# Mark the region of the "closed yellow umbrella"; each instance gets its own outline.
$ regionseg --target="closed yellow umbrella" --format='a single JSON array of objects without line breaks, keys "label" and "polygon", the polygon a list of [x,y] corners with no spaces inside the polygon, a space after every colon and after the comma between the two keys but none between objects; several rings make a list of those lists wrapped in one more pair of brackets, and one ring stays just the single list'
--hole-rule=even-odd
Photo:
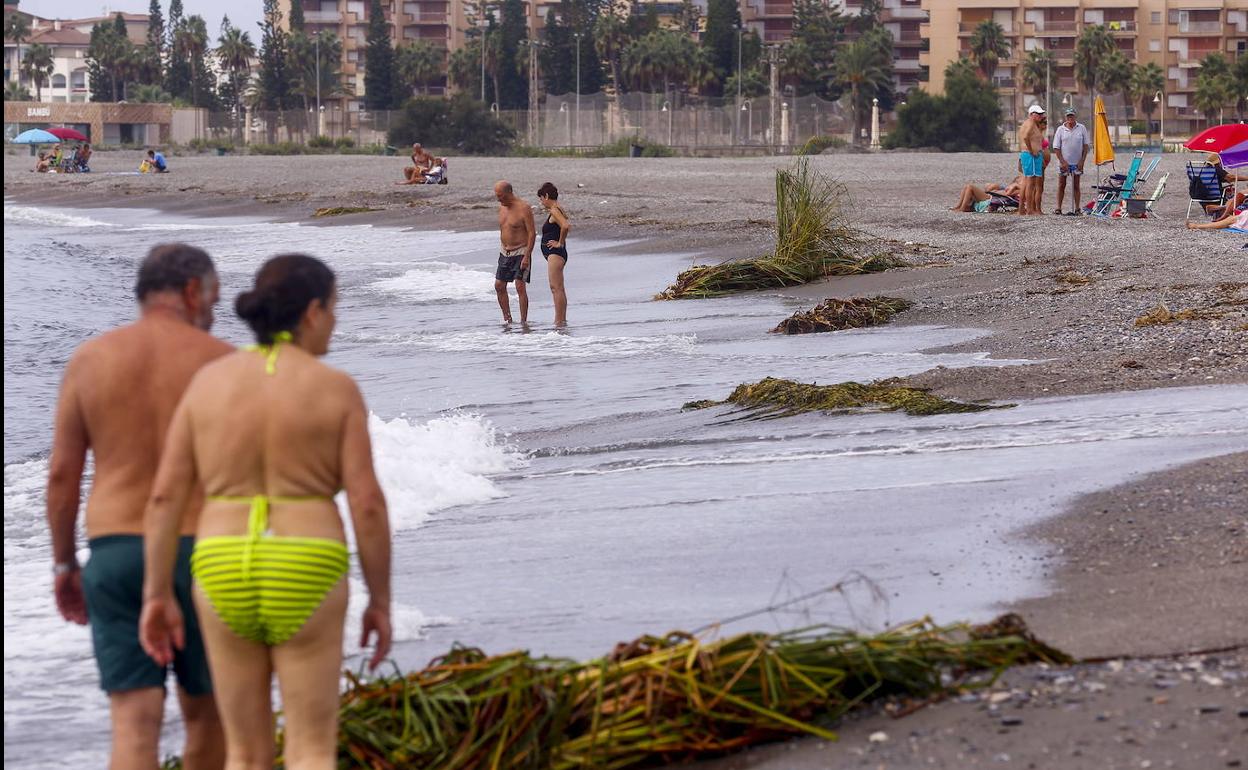
[{"label": "closed yellow umbrella", "polygon": [[1097,166],[1114,161],[1115,157],[1114,150],[1111,143],[1106,110],[1102,98],[1096,97],[1094,111],[1094,130],[1093,134],[1094,154],[1094,161]]}]

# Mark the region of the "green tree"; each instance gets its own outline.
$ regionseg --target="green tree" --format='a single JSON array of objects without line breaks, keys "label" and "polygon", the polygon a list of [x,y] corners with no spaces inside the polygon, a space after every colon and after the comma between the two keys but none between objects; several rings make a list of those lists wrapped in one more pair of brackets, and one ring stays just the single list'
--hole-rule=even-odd
[{"label": "green tree", "polygon": [[302,0],[291,0],[290,5],[291,7],[289,15],[288,23],[290,34],[305,33],[305,21],[304,10],[302,6]]},{"label": "green tree", "polygon": [[[524,0],[502,0],[496,45],[496,62],[497,82],[494,96],[501,109],[522,109],[528,107],[528,81],[519,65],[523,41],[527,40],[527,25]],[[582,42],[582,55],[587,63],[598,63],[594,70],[601,73],[599,58],[595,52],[592,34],[592,21],[587,21],[583,31],[586,33]],[[597,91],[600,81],[594,80],[592,91]]]},{"label": "green tree", "polygon": [[365,106],[371,110],[387,110],[393,106],[395,93],[394,80],[394,52],[391,42],[390,23],[386,20],[381,0],[371,0],[367,36],[365,71]]},{"label": "green tree", "polygon": [[480,84],[481,38],[474,39],[466,41],[464,45],[458,48],[451,53],[448,63],[448,78],[460,91],[466,94],[479,94]]},{"label": "green tree", "polygon": [[[213,84],[210,78],[210,71],[205,62],[209,40],[204,19],[198,15],[191,15],[184,20],[176,32],[172,52],[173,58],[185,60],[189,69],[190,104],[195,107],[215,107],[215,97]],[[175,99],[180,95],[174,93]]]},{"label": "green tree", "polygon": [[1243,123],[1246,106],[1248,108],[1248,55],[1239,55],[1235,62],[1232,73],[1232,93],[1235,103],[1237,118]]},{"label": "green tree", "polygon": [[54,62],[51,49],[46,44],[34,43],[27,49],[21,63],[21,75],[34,84],[36,91],[36,101],[41,101],[41,89],[49,82],[54,69]]},{"label": "green tree", "polygon": [[132,89],[128,89],[128,100],[137,103],[171,103],[174,99],[158,84],[136,84]]},{"label": "green tree", "polygon": [[261,108],[267,110],[283,111],[293,106],[292,93],[292,78],[289,70],[288,35],[282,27],[282,14],[277,0],[264,0],[264,13],[261,26],[260,66],[258,88],[258,103]]},{"label": "green tree", "polygon": [[[30,36],[31,29],[28,19],[22,13],[14,12],[4,16],[4,38],[14,43],[16,47],[16,55],[19,62],[23,60],[22,45]],[[9,76],[14,82],[18,82],[20,67],[12,70]]]},{"label": "green tree", "polygon": [[[1050,85],[1052,73],[1056,66],[1055,57],[1051,51],[1044,49],[1036,49],[1031,51],[1021,64],[1021,80],[1024,87],[1039,101],[1042,93],[1047,97],[1046,86]],[[1049,105],[1045,104],[1047,110]]]},{"label": "green tree", "polygon": [[580,34],[580,93],[594,93],[601,90],[606,81],[606,74],[596,44],[595,23],[602,14],[601,4],[596,0],[561,0],[559,6],[548,13],[545,34],[545,44],[540,51],[539,58],[547,92],[555,94],[569,93],[576,90],[577,51],[577,35]]},{"label": "green tree", "polygon": [[11,80],[6,83],[4,101],[31,101],[31,94],[27,88],[16,81]]},{"label": "green tree", "polygon": [[897,125],[884,141],[886,147],[937,147],[947,152],[973,151],[996,152],[1003,149],[1000,127],[1003,116],[996,88],[989,82],[985,81],[969,62],[955,62],[946,68],[945,91],[944,96],[933,96],[917,89],[909,93],[906,104],[899,109]]},{"label": "green tree", "polygon": [[388,134],[388,142],[399,147],[419,141],[428,146],[452,148],[464,154],[498,154],[504,152],[514,139],[514,133],[498,120],[480,100],[466,93],[460,93],[449,99],[426,97],[417,97],[405,101],[401,113]]},{"label": "green tree", "polygon": [[722,94],[722,80],[737,69],[737,31],[742,22],[737,0],[708,0],[706,26],[701,38],[701,48],[707,52],[710,64],[718,82],[714,83],[711,90]]},{"label": "green tree", "polygon": [[142,51],[144,63],[144,68],[142,79],[142,83],[158,83],[162,80],[163,68],[163,58],[166,34],[160,0],[151,0],[149,6],[149,19],[145,42]]},{"label": "green tree", "polygon": [[187,59],[184,52],[179,52],[179,38],[186,35],[182,0],[171,0],[169,7],[169,17],[166,31],[167,37],[165,45],[168,54],[164,78],[164,88],[176,98],[189,102],[193,101],[193,89],[191,64]]},{"label": "green tree", "polygon": [[626,16],[623,16],[613,7],[607,9],[596,19],[593,29],[593,35],[596,50],[606,59],[611,76],[611,84],[616,93],[622,92],[621,69],[621,60],[623,52],[629,40]]},{"label": "green tree", "polygon": [[1122,94],[1124,102],[1128,104],[1132,101],[1130,96],[1132,83],[1134,78],[1135,66],[1117,47],[1099,62],[1097,79],[1105,95]]},{"label": "green tree", "polygon": [[396,52],[397,65],[399,76],[400,91],[410,96],[416,90],[425,95],[430,85],[437,81],[442,74],[443,52],[426,41],[417,41],[410,44],[399,47]]},{"label": "green tree", "polygon": [[[756,66],[744,70],[741,77],[741,94],[743,99],[752,99],[766,94],[768,90],[767,76],[761,67]],[[726,94],[736,95],[738,74],[733,74],[725,81],[724,90]]]},{"label": "green tree", "polygon": [[1094,98],[1097,94],[1101,74],[1100,63],[1118,50],[1115,40],[1104,25],[1085,25],[1075,45],[1075,70],[1076,80],[1087,89]]},{"label": "green tree", "polygon": [[1219,119],[1219,113],[1233,101],[1234,79],[1229,63],[1221,53],[1211,53],[1202,60],[1196,81],[1196,88],[1193,98],[1193,105],[1199,111],[1205,114],[1207,126]]},{"label": "green tree", "polygon": [[870,100],[881,87],[887,87],[888,77],[879,62],[879,53],[877,47],[870,40],[861,38],[841,48],[835,62],[833,78],[840,87],[849,91],[851,108],[853,112],[853,143],[859,143],[861,139],[861,126],[864,107],[870,106]]},{"label": "green tree", "polygon": [[92,101],[115,102],[123,98],[126,79],[134,54],[134,47],[127,37],[118,34],[115,24],[108,24],[101,22],[93,26],[87,51],[87,64]]},{"label": "green tree", "polygon": [[1155,63],[1150,62],[1135,68],[1130,90],[1134,103],[1139,107],[1146,117],[1145,124],[1147,141],[1151,144],[1151,120],[1153,112],[1159,105],[1154,100],[1165,87],[1165,78],[1163,70]]},{"label": "green tree", "polygon": [[1010,54],[1010,46],[1004,30],[997,22],[991,19],[986,19],[979,23],[972,35],[970,42],[970,51],[979,69],[987,80],[991,81],[999,64],[1000,60],[1008,58]]},{"label": "green tree", "polygon": [[670,100],[672,83],[686,83],[692,71],[696,48],[688,36],[672,30],[659,29],[631,44],[625,53],[625,70],[638,88],[653,92],[658,84],[662,83],[664,98]]},{"label": "green tree", "polygon": [[797,47],[792,50],[805,68],[792,76],[796,81],[796,90],[799,95],[815,93],[826,99],[839,99],[840,91],[834,76],[834,62],[844,34],[846,21],[835,7],[819,0],[795,0],[793,7],[793,24],[792,43]]},{"label": "green tree", "polygon": [[233,26],[227,16],[223,20],[216,53],[220,69],[224,77],[224,82],[220,90],[221,101],[234,117],[236,130],[241,132],[241,122],[244,112],[244,99],[251,76],[251,60],[257,53],[248,33]]}]

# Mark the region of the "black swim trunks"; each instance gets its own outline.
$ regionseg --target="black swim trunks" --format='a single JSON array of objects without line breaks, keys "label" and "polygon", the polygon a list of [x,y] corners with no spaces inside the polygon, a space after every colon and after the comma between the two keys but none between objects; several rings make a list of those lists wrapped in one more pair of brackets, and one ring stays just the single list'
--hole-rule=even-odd
[{"label": "black swim trunks", "polygon": [[[102,689],[110,693],[152,687],[164,688],[168,671],[146,655],[139,642],[138,631],[142,602],[144,563],[143,537],[135,535],[110,535],[92,539],[89,543],[92,555],[82,571],[82,580]],[[172,667],[179,685],[191,696],[200,696],[212,693],[212,685],[204,646],[192,600],[191,586],[190,557],[194,541],[192,537],[181,537],[174,572],[174,593],[182,612],[185,624],[185,648],[175,651]]]},{"label": "black swim trunks", "polygon": [[531,283],[531,259],[529,267],[521,269],[521,264],[524,259],[524,254],[522,250],[519,254],[511,255],[500,253],[495,278],[500,281],[507,282],[522,280],[526,283]]}]

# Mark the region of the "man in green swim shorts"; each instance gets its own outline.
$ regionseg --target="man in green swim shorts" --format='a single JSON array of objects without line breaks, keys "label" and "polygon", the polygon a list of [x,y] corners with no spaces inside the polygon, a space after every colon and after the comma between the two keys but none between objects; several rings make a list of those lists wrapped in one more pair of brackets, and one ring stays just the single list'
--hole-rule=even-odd
[{"label": "man in green swim shorts", "polygon": [[[137,634],[142,602],[144,513],[170,420],[185,390],[201,367],[233,349],[207,333],[219,295],[217,273],[207,253],[182,243],[154,246],[140,268],[135,290],[140,307],[140,319],[81,344],[67,364],[57,406],[47,492],[47,515],[51,531],[55,601],[65,620],[90,626],[103,689],[108,693],[112,726],[111,768],[157,768],[167,672],[144,653]],[[183,530],[176,576],[177,591],[187,623],[185,644],[173,664],[187,733],[182,762],[187,770],[217,770],[224,766],[224,739],[192,603],[189,559],[197,518],[190,515]],[[88,450],[94,456],[94,477],[86,508],[85,522],[91,557],[83,569],[76,560],[75,528],[80,504],[80,487]],[[199,499],[190,508],[197,514],[203,501]]]}]

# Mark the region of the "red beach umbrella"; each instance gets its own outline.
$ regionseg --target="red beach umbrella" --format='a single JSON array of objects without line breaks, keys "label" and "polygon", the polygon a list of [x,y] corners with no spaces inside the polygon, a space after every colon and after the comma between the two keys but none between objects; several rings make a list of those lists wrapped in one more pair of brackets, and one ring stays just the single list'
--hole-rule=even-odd
[{"label": "red beach umbrella", "polygon": [[63,140],[82,141],[89,141],[88,137],[81,133],[73,129],[65,127],[55,127],[47,129],[48,132]]},{"label": "red beach umbrella", "polygon": [[1200,133],[1187,142],[1183,147],[1198,152],[1213,152],[1217,153],[1248,140],[1248,124],[1240,123],[1232,123],[1212,127]]}]

